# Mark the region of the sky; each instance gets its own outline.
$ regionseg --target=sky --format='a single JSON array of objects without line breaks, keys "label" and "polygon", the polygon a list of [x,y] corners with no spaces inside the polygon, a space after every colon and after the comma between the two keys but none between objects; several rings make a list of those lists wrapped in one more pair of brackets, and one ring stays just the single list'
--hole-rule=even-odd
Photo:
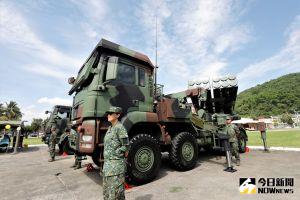
[{"label": "sky", "polygon": [[44,110],[51,110],[55,104],[72,105],[72,96],[67,96],[70,86],[67,82],[68,77],[75,76],[85,60],[99,41],[104,38],[145,54],[155,63],[155,37],[156,33],[155,16],[157,16],[158,50],[158,83],[163,84],[165,94],[186,89],[188,81],[228,75],[236,75],[239,82],[239,92],[283,75],[300,71],[300,1],[296,0],[281,1],[277,0],[251,0],[247,1],[225,0],[192,0],[188,1],[176,0],[146,0],[140,1],[124,0],[0,0],[0,102],[16,101],[24,114],[23,119],[29,121],[33,118],[45,118]]}]

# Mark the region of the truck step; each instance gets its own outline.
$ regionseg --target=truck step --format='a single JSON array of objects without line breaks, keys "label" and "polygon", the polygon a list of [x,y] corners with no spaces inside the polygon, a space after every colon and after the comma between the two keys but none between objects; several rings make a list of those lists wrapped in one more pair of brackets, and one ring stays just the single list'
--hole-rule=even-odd
[{"label": "truck step", "polygon": [[224,151],[224,148],[222,147],[213,147],[213,150],[220,151]]}]

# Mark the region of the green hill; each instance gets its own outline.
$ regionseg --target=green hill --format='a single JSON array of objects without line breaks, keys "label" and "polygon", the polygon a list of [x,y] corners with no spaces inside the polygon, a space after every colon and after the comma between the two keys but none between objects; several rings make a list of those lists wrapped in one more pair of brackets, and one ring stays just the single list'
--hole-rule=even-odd
[{"label": "green hill", "polygon": [[254,117],[263,116],[267,117],[271,116],[280,115],[284,113],[294,113],[294,110],[300,111],[300,73],[292,73],[264,83],[251,88],[244,91],[239,94],[238,95],[236,104],[235,109],[238,114],[245,117]]}]

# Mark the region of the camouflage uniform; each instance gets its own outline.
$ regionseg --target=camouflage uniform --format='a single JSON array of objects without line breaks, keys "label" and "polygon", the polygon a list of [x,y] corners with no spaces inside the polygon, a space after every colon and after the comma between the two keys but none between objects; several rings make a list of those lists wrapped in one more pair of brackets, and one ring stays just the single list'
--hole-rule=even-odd
[{"label": "camouflage uniform", "polygon": [[125,199],[124,185],[125,181],[125,177],[126,165],[124,153],[128,151],[128,145],[129,145],[127,132],[123,125],[119,121],[114,125],[109,127],[104,139],[104,155],[103,178],[103,192],[104,200],[109,199]]},{"label": "camouflage uniform", "polygon": [[239,163],[240,159],[239,150],[237,136],[236,137],[235,125],[231,124],[227,124],[229,125],[226,125],[226,133],[230,136],[229,141],[231,149],[232,155],[235,156],[236,159]]},{"label": "camouflage uniform", "polygon": [[52,160],[52,162],[55,158],[55,154],[56,138],[57,136],[56,129],[52,127],[51,134],[49,140],[49,145],[50,143],[49,148],[50,157]]}]

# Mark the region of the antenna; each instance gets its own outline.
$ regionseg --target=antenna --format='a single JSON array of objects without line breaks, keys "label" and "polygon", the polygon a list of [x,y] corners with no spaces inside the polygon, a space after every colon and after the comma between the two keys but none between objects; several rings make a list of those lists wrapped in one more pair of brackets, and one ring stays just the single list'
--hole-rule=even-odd
[{"label": "antenna", "polygon": [[156,30],[156,34],[155,49],[155,62],[154,77],[154,97],[156,97],[157,93],[156,95],[157,91],[157,68],[158,70],[157,61],[157,50],[158,46],[157,43],[158,39],[157,28],[157,12],[155,16]]}]

